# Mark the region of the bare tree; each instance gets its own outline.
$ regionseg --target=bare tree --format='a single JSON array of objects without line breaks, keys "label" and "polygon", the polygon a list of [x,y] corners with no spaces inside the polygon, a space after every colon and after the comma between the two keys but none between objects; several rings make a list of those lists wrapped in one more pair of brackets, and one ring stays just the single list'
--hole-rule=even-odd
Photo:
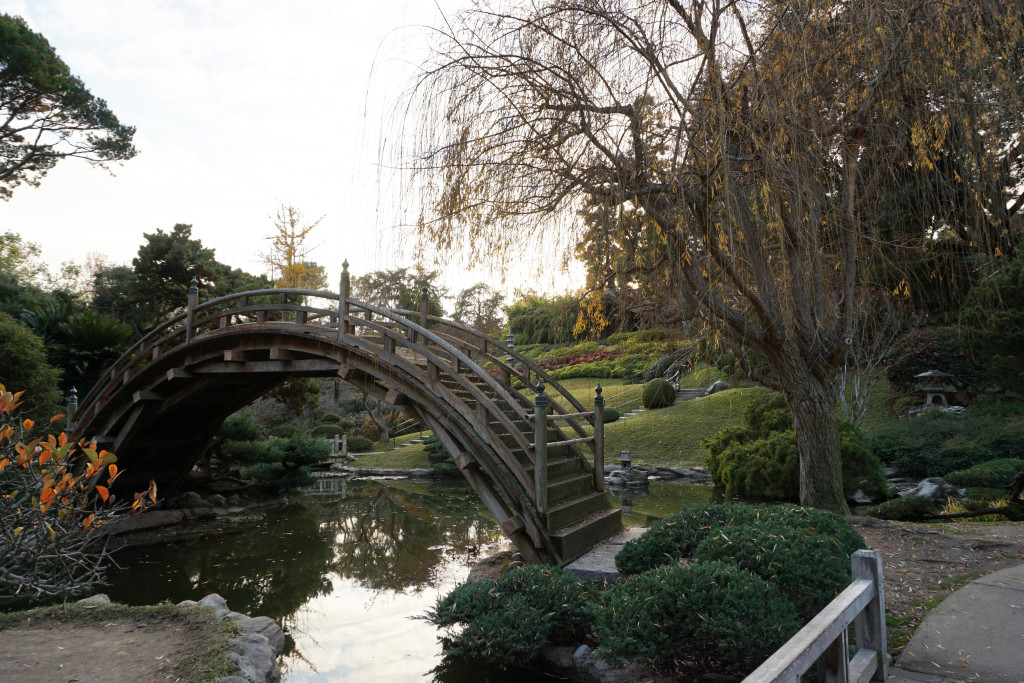
[{"label": "bare tree", "polygon": [[841,413],[844,418],[856,424],[862,422],[870,406],[873,390],[886,371],[885,362],[899,342],[915,323],[917,318],[912,312],[908,303],[898,299],[884,290],[864,288],[858,292],[858,313],[851,346],[838,369],[838,388]]},{"label": "bare tree", "polygon": [[[473,255],[515,259],[522,244],[542,239],[549,245],[572,243],[579,234],[578,214],[590,200],[641,212],[659,232],[678,296],[702,316],[707,328],[763,355],[784,392],[796,423],[802,503],[845,512],[836,420],[837,370],[850,349],[856,328],[859,264],[888,258],[900,248],[924,241],[924,225],[912,233],[882,238],[876,210],[880,195],[909,163],[922,164],[950,145],[985,162],[960,181],[988,193],[994,182],[1006,206],[1020,206],[1020,190],[985,171],[1022,143],[1015,106],[1020,104],[1021,6],[1015,2],[840,0],[755,1],[699,0],[551,0],[526,3],[483,0],[448,24],[419,85],[417,153],[409,164],[424,207],[420,235],[443,249],[468,248]],[[1006,231],[990,223],[965,226],[991,255]]]}]

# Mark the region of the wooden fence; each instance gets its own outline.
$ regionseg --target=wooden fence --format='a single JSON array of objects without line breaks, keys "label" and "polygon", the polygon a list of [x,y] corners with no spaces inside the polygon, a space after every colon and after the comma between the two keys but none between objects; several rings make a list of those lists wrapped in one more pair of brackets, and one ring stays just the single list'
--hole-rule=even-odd
[{"label": "wooden fence", "polygon": [[[852,557],[852,583],[823,610],[757,669],[744,679],[744,683],[799,683],[802,676],[816,664],[819,683],[865,683],[869,681],[884,681],[888,673],[884,596],[881,557],[877,551],[859,550]],[[848,632],[850,623],[854,624],[856,648],[851,659]]]}]

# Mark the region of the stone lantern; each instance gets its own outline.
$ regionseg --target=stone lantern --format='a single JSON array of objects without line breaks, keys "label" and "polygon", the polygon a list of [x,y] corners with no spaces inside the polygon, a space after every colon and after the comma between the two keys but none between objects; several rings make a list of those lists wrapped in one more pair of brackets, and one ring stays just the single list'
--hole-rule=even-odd
[{"label": "stone lantern", "polygon": [[936,400],[940,401],[942,406],[948,407],[948,402],[946,396],[948,390],[944,383],[944,379],[952,377],[954,375],[937,370],[930,370],[915,376],[923,385],[921,390],[925,395],[925,399],[924,406],[927,407],[934,404]]}]

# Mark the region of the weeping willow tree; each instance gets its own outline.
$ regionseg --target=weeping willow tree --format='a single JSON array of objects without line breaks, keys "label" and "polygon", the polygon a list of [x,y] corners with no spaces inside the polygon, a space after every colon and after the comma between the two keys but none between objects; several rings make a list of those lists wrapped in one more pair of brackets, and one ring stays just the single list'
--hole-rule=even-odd
[{"label": "weeping willow tree", "polygon": [[[857,323],[857,292],[867,265],[898,264],[940,237],[960,240],[988,259],[1006,251],[1014,240],[1008,225],[1021,206],[1023,9],[1020,1],[854,0],[737,1],[699,0],[482,0],[447,24],[414,91],[418,147],[403,151],[421,207],[420,236],[442,250],[469,250],[471,258],[515,259],[524,244],[571,245],[583,232],[579,212],[596,203],[641,215],[661,240],[672,287],[682,302],[698,313],[707,331],[762,354],[783,391],[796,422],[802,504],[845,512],[836,418],[837,368],[850,349]],[[915,219],[902,221],[897,190],[912,184]]]}]

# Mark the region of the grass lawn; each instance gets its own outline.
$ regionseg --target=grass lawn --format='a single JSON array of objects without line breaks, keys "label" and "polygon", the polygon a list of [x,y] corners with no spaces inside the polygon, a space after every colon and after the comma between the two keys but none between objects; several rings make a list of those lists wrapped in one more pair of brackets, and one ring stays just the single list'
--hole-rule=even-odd
[{"label": "grass lawn", "polygon": [[385,452],[366,455],[359,457],[349,465],[350,467],[368,469],[423,469],[431,467],[427,460],[426,452],[422,444],[419,444]]},{"label": "grass lawn", "polygon": [[616,463],[622,450],[630,450],[633,462],[637,464],[682,467],[706,465],[706,450],[700,446],[701,439],[725,427],[741,425],[745,408],[765,389],[753,388],[740,388],[714,394],[710,396],[682,402],[667,408],[640,413],[629,418],[605,425],[605,462]]}]

